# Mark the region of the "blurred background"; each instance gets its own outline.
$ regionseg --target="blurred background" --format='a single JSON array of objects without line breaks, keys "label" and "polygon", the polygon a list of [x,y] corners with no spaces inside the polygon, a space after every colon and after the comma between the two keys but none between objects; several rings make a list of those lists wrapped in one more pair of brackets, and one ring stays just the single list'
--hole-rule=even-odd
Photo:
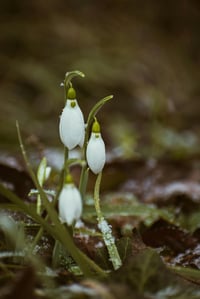
[{"label": "blurred background", "polygon": [[0,43],[0,130],[1,150],[14,153],[18,147],[15,121],[18,120],[26,140],[50,148],[62,148],[58,133],[58,124],[64,101],[61,84],[67,71],[79,70],[85,73],[86,78],[75,78],[72,83],[76,89],[79,103],[86,116],[93,105],[100,99],[113,93],[114,99],[103,107],[98,116],[108,148],[117,155],[129,158],[136,157],[153,157],[170,156],[180,158],[199,154],[199,138],[200,128],[199,124],[200,106],[200,1],[190,0],[164,1],[105,0],[99,1],[61,0],[37,1],[13,0],[1,0],[0,25]]}]

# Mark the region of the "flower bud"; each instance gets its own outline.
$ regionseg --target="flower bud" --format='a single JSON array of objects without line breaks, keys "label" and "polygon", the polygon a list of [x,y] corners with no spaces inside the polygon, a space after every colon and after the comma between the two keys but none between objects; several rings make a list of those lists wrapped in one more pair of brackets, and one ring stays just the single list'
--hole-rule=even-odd
[{"label": "flower bud", "polygon": [[78,145],[82,147],[84,142],[85,134],[85,126],[84,121],[83,114],[80,108],[76,99],[76,93],[75,91],[72,87],[68,89],[66,105],[63,110],[60,118],[59,131],[61,140],[66,147],[70,150],[74,148]]},{"label": "flower bud", "polygon": [[38,168],[37,173],[37,178],[40,185],[43,186],[44,182],[47,181],[50,175],[51,171],[51,167],[47,166],[47,160],[45,156],[41,161]]},{"label": "flower bud", "polygon": [[105,147],[105,145],[100,132],[100,126],[96,119],[92,127],[92,132],[88,143],[86,152],[87,162],[89,166],[90,169],[96,174],[100,173],[102,170],[104,166],[106,158]]},{"label": "flower bud", "polygon": [[73,223],[79,219],[82,213],[82,201],[81,196],[79,191],[71,181],[72,180],[68,180],[68,181],[64,186],[59,196],[58,200],[58,204],[59,216],[62,223],[67,223],[68,225],[72,225]]}]

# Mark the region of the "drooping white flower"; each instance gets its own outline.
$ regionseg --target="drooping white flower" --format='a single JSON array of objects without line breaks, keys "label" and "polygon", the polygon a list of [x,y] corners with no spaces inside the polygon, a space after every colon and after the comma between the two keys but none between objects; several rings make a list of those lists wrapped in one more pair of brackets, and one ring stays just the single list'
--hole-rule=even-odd
[{"label": "drooping white flower", "polygon": [[58,203],[59,216],[61,221],[61,222],[66,223],[69,225],[71,225],[80,218],[80,217],[82,213],[82,201],[80,193],[73,183],[66,183],[63,188],[59,196]]},{"label": "drooping white flower", "polygon": [[105,145],[100,132],[100,126],[96,119],[92,127],[92,131],[87,147],[86,154],[87,162],[89,166],[90,169],[96,174],[100,173],[102,170],[104,166],[106,159]]},{"label": "drooping white flower", "polygon": [[60,136],[61,140],[66,147],[70,150],[77,146],[78,144],[81,148],[83,146],[85,135],[85,127],[83,114],[80,108],[76,99],[76,95],[75,90],[71,87],[68,91],[66,105],[63,110],[60,118],[59,129]]}]

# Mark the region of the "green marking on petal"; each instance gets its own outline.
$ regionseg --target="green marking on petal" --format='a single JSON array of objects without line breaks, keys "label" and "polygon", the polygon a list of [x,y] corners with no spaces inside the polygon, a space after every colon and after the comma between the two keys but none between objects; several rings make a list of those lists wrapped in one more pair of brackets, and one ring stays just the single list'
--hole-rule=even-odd
[{"label": "green marking on petal", "polygon": [[98,134],[95,134],[95,138],[99,138],[100,136],[99,132]]},{"label": "green marking on petal", "polygon": [[76,102],[74,101],[70,101],[70,104],[73,109],[76,105]]}]

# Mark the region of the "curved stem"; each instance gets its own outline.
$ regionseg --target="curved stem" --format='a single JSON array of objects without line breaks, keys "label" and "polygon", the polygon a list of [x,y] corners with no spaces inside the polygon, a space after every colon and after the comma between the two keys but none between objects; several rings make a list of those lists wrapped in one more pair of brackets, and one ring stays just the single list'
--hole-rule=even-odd
[{"label": "curved stem", "polygon": [[85,77],[85,74],[77,70],[69,72],[68,71],[65,75],[64,84],[64,90],[65,94],[64,98],[66,99],[67,91],[68,87],[72,87],[71,81],[74,77],[79,76],[83,78]]},{"label": "curved stem", "polygon": [[84,158],[86,158],[86,146],[89,138],[90,130],[91,125],[94,118],[103,105],[107,102],[113,98],[113,95],[108,95],[110,96],[105,97],[96,103],[92,109],[91,110],[88,116],[87,123],[85,138],[84,147],[85,151],[84,152]]}]

